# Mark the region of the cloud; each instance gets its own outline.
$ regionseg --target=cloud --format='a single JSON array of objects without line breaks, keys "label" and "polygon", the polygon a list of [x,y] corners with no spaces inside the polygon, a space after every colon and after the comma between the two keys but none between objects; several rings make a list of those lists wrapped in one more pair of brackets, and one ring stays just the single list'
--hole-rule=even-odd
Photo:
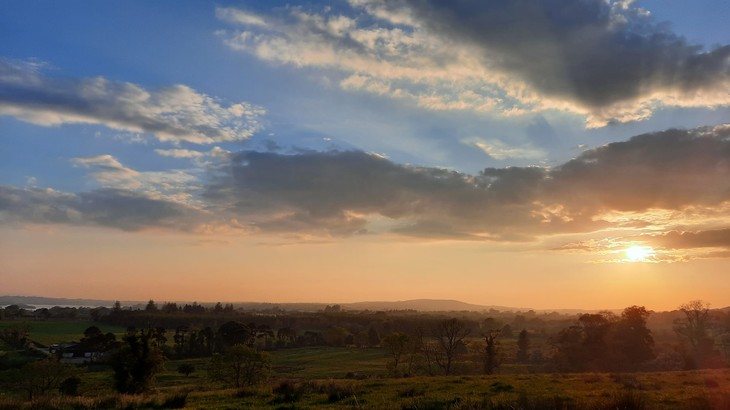
[{"label": "cloud", "polygon": [[464,140],[464,143],[477,147],[495,160],[501,160],[514,158],[521,159],[541,159],[546,157],[546,152],[530,145],[516,146],[510,146],[499,140],[495,139],[484,139],[475,137]]},{"label": "cloud", "polygon": [[654,244],[671,249],[706,248],[725,248],[730,251],[730,228],[716,229],[700,231],[671,231],[655,235],[648,235],[642,239]]},{"label": "cloud", "polygon": [[167,157],[180,158],[198,158],[204,155],[202,152],[184,149],[155,149],[155,152],[159,155]]},{"label": "cloud", "polygon": [[429,110],[468,110],[499,113],[506,116],[546,110],[561,110],[584,115],[589,127],[646,119],[660,107],[714,107],[730,105],[730,44],[707,50],[670,31],[668,26],[655,22],[648,12],[628,1],[580,0],[457,1],[415,0],[350,0],[351,11],[339,14],[328,9],[318,12],[292,6],[264,16],[228,7],[218,9],[218,18],[243,27],[240,31],[222,32],[222,38],[231,48],[253,54],[262,60],[301,67],[313,67],[342,73],[341,87],[406,101]]},{"label": "cloud", "polygon": [[0,197],[0,214],[4,220],[50,223],[93,224],[139,230],[148,221],[150,226],[206,232],[228,231],[269,233],[321,238],[371,234],[392,234],[434,239],[477,240],[511,242],[549,239],[553,244],[563,234],[589,235],[590,239],[551,247],[566,251],[617,252],[636,242],[659,248],[656,260],[676,260],[692,257],[689,252],[670,254],[669,249],[725,248],[729,242],[730,178],[730,125],[685,130],[670,130],[642,135],[585,151],[574,159],[555,167],[522,167],[488,168],[475,176],[443,169],[398,164],[380,155],[356,151],[301,151],[292,153],[247,151],[231,153],[215,147],[200,157],[181,153],[194,161],[206,161],[206,175],[199,176],[180,171],[164,173],[133,170],[110,155],[74,159],[76,165],[88,168],[99,188],[85,193],[65,193],[37,188],[4,188]]},{"label": "cloud", "polygon": [[200,189],[200,178],[194,174],[196,170],[140,171],[129,168],[120,163],[116,158],[110,155],[100,155],[91,157],[73,158],[72,163],[77,166],[90,169],[92,178],[103,188],[108,188],[140,193],[152,198],[182,203],[188,206],[200,206],[195,198],[195,192]]},{"label": "cloud", "polygon": [[111,81],[102,77],[74,79],[43,76],[37,67],[6,60],[0,60],[0,115],[8,115],[37,125],[50,126],[72,123],[85,123],[102,125],[131,134],[143,132],[152,134],[161,141],[206,144],[247,139],[262,127],[258,120],[264,113],[263,109],[244,102],[223,106],[215,99],[184,85],[175,85],[152,91],[132,83]]},{"label": "cloud", "polygon": [[136,231],[155,228],[162,228],[188,231],[195,229],[195,223],[200,217],[200,212],[177,203],[153,198],[139,193],[117,189],[103,189],[79,193],[65,193],[50,189],[32,188],[21,188],[0,186],[0,220],[5,224],[15,223],[20,224],[61,224],[103,226],[129,231]]},{"label": "cloud", "polygon": [[[730,127],[721,126],[691,130],[675,130],[646,134],[584,152],[574,159],[554,168],[529,167],[487,168],[479,176],[432,168],[422,168],[396,164],[384,158],[361,152],[308,152],[292,155],[273,153],[243,152],[233,156],[230,173],[213,181],[204,194],[206,201],[263,230],[285,231],[289,230],[338,234],[373,232],[374,225],[386,231],[428,236],[461,237],[494,240],[523,240],[560,233],[585,233],[611,229],[639,229],[648,225],[657,214],[685,214],[687,224],[709,216],[702,210],[716,208],[730,201]],[[664,228],[673,221],[665,215],[663,219],[654,218],[652,229]]]}]

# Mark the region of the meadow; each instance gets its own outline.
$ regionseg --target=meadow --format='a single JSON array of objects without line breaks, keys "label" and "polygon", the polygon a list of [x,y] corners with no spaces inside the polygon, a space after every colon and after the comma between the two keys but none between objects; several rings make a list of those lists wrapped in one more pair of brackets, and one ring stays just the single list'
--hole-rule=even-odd
[{"label": "meadow", "polygon": [[[607,373],[553,374],[500,374],[488,376],[451,376],[387,378],[383,366],[379,371],[375,363],[386,361],[371,351],[359,349],[305,349],[272,353],[273,373],[268,383],[239,389],[228,388],[208,379],[204,369],[206,359],[195,359],[168,361],[163,372],[158,375],[155,392],[145,395],[118,395],[110,388],[111,370],[91,366],[82,374],[81,395],[77,397],[52,396],[32,404],[7,397],[0,399],[0,409],[31,408],[76,409],[118,408],[122,409],[165,408],[214,409],[259,408],[264,409],[314,409],[318,408],[387,409],[697,409],[730,409],[730,369],[692,371],[613,374]],[[371,369],[362,380],[346,379],[341,369]],[[184,363],[194,364],[198,370],[187,376],[177,372],[177,367]],[[294,367],[301,370],[295,377],[291,374]]]},{"label": "meadow", "polygon": [[[96,326],[104,333],[110,332],[114,334],[118,337],[124,334],[126,330],[126,327],[104,324],[92,323],[87,320],[33,320],[33,321],[22,322],[30,327],[29,334],[31,339],[36,342],[46,346],[56,343],[67,343],[79,340],[85,330],[91,326]],[[4,328],[19,324],[17,321],[0,321],[0,332]]]},{"label": "meadow", "polygon": [[[595,409],[730,409],[730,368],[683,371],[612,373],[553,373],[514,363],[504,365],[493,375],[477,374],[479,366],[452,376],[429,376],[395,377],[388,367],[391,357],[385,349],[374,347],[307,346],[270,350],[271,370],[267,381],[258,385],[237,388],[210,378],[207,370],[209,357],[166,360],[163,369],[155,376],[154,389],[143,395],[118,394],[114,389],[112,368],[106,364],[89,364],[78,367],[80,383],[77,396],[62,395],[56,390],[27,402],[24,391],[14,383],[12,370],[0,371],[0,409],[160,409],[164,408],[219,409],[253,408],[258,409]],[[119,336],[125,333],[126,327],[77,320],[28,321],[30,339],[46,345],[79,340],[86,328],[93,325]],[[514,355],[516,338],[504,340],[503,353]],[[195,369],[187,375],[177,370],[185,364]],[[6,358],[15,353],[4,346],[0,346]],[[0,330],[17,322],[0,321]]]}]

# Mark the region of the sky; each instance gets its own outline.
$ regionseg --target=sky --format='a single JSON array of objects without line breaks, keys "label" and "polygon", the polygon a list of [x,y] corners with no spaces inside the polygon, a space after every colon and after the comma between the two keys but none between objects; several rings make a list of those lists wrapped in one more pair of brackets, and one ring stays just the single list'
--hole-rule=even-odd
[{"label": "sky", "polygon": [[730,4],[725,0],[498,0],[343,0],[300,2],[266,1],[6,1],[0,8],[0,294],[119,300],[306,302],[336,303],[427,298],[532,309],[615,309],[635,305],[665,311],[699,298],[716,307],[730,306],[730,34]]}]

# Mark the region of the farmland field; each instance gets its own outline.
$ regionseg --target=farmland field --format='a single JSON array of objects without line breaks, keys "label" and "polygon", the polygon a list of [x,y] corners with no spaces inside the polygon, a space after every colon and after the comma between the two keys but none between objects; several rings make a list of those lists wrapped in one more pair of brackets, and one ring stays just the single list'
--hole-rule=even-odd
[{"label": "farmland field", "polygon": [[[210,378],[207,371],[211,358],[190,358],[165,361],[163,370],[156,375],[154,389],[146,395],[123,395],[116,393],[113,387],[113,374],[109,365],[95,364],[78,367],[80,382],[77,396],[62,396],[55,390],[31,402],[26,400],[22,388],[13,387],[14,370],[0,371],[0,410],[21,408],[76,409],[133,409],[160,408],[227,409],[241,408],[284,409],[352,408],[359,409],[618,409],[730,409],[730,368],[687,371],[619,373],[531,373],[529,366],[511,364],[503,367],[495,375],[477,375],[391,377],[387,365],[391,358],[384,349],[370,348],[316,346],[280,349],[267,352],[272,362],[269,380],[259,385],[237,388]],[[79,340],[84,330],[95,323],[81,320],[28,321],[31,339],[46,344]],[[125,327],[98,325],[103,332],[124,333]],[[193,371],[186,375],[178,371],[181,365],[192,365]],[[21,322],[0,321],[0,329]]]},{"label": "farmland field", "polygon": [[118,337],[126,331],[126,328],[112,325],[93,323],[87,320],[39,320],[37,321],[0,321],[0,330],[6,327],[21,324],[27,324],[30,328],[30,338],[36,342],[47,346],[54,343],[59,343],[77,341],[83,337],[83,331],[92,326],[96,326],[104,333],[112,332]]}]

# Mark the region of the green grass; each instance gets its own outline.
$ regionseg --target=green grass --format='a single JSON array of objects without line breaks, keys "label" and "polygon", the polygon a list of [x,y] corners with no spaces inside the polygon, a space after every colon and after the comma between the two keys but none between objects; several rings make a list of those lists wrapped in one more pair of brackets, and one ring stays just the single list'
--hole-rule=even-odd
[{"label": "green grass", "polygon": [[30,326],[30,339],[47,346],[54,343],[58,343],[78,341],[83,337],[83,331],[92,326],[96,326],[100,328],[103,333],[111,332],[119,337],[127,331],[124,327],[99,324],[85,320],[45,320],[43,321],[0,321],[0,329],[17,324],[24,323]]},{"label": "green grass", "polygon": [[[655,373],[511,374],[484,376],[452,376],[397,378],[384,378],[384,353],[374,349],[304,348],[272,352],[272,366],[304,367],[289,374],[274,372],[269,382],[260,386],[237,389],[228,388],[208,379],[205,370],[207,359],[191,359],[168,361],[163,372],[158,375],[155,393],[145,396],[116,396],[111,387],[111,372],[108,368],[97,371],[87,371],[82,374],[81,398],[63,398],[54,393],[55,403],[47,408],[69,409],[104,408],[164,408],[163,403],[179,403],[182,399],[188,409],[227,409],[240,408],[285,409],[353,408],[372,409],[504,409],[513,408],[538,409],[721,409],[730,408],[730,369]],[[0,395],[0,409],[31,408],[20,396]],[[348,380],[340,378],[349,371],[357,371],[370,375],[366,380]],[[197,370],[189,376],[178,374],[177,367],[183,363],[193,364]]]},{"label": "green grass", "polygon": [[377,349],[340,348],[330,347],[310,347],[306,348],[287,349],[271,352],[273,376],[278,377],[307,378],[345,378],[348,373],[355,373],[366,376],[384,375],[386,371],[386,364],[388,360],[385,351]]}]

